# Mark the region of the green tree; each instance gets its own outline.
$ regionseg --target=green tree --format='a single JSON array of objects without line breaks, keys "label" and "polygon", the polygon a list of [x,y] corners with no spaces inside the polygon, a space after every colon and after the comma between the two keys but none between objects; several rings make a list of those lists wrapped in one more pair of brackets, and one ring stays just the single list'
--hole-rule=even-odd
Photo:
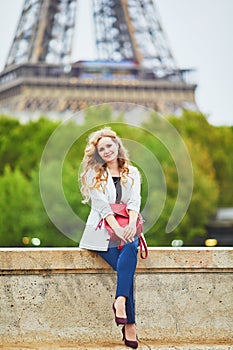
[{"label": "green tree", "polygon": [[[175,150],[179,160],[179,145],[176,138],[167,128],[162,118],[153,112],[148,120],[142,124],[142,128],[136,128],[124,122],[124,115],[113,113],[110,106],[106,105],[87,109],[87,111],[80,113],[77,124],[74,119],[63,124],[43,118],[22,125],[18,120],[4,116],[0,116],[0,206],[1,213],[0,220],[0,246],[23,246],[22,237],[29,237],[28,246],[31,246],[31,237],[39,237],[42,246],[77,246],[77,242],[82,233],[82,228],[90,209],[88,205],[83,205],[78,183],[78,176],[88,135],[93,131],[101,127],[110,125],[123,140],[125,145],[129,150],[131,161],[140,169],[142,177],[142,208],[147,222],[151,218],[156,218],[155,223],[148,231],[146,236],[150,246],[170,245],[173,239],[182,239],[186,245],[191,245],[196,234],[203,234],[210,215],[216,210],[217,206],[232,206],[232,192],[233,164],[232,160],[233,138],[233,127],[217,127],[209,124],[207,118],[200,112],[184,111],[181,117],[170,116],[168,120],[175,128],[185,143],[191,157],[194,174],[194,187],[190,204],[186,213],[179,225],[169,234],[165,233],[167,224],[175,204],[178,190],[178,179],[176,165],[171,150]],[[55,129],[58,134],[58,140],[52,150],[46,154],[45,165],[45,187],[52,212],[47,212],[41,199],[41,190],[39,182],[39,168],[42,154]],[[62,189],[65,200],[73,213],[74,217],[68,217],[62,202],[54,197],[60,185],[58,175],[62,170]],[[53,215],[57,218],[58,226],[63,227],[68,235],[61,233],[53,219]],[[66,152],[66,147],[70,139],[74,139],[77,135],[77,139]],[[153,173],[148,172],[148,165],[156,165],[156,161],[159,165],[153,168]],[[157,204],[164,202],[162,210]],[[80,219],[78,225],[75,216]],[[150,182],[155,185],[149,187]],[[187,186],[184,181],[183,187]]]},{"label": "green tree", "polygon": [[212,163],[215,174],[215,177],[219,187],[218,207],[222,207],[232,206],[232,193],[233,163],[232,159],[233,139],[233,127],[220,126],[220,127],[209,124],[206,116],[199,112],[194,112],[185,110],[180,118],[172,116],[168,120],[175,126],[182,136],[188,138],[193,144],[198,143],[203,151],[208,152],[209,159]]},{"label": "green tree", "polygon": [[[35,229],[36,235],[40,240],[42,247],[52,247],[77,246],[77,241],[79,232],[75,232],[73,239],[68,237],[59,230],[51,219],[50,212],[47,212],[41,197],[41,191],[39,181],[39,170],[35,169],[31,174],[31,183],[33,191],[33,195],[35,199],[35,209],[37,220],[37,225]],[[51,198],[51,202],[52,214],[58,215],[60,221],[64,220],[64,223],[68,220],[62,210],[62,205],[53,199],[52,193],[57,190],[57,186],[56,177],[50,175],[54,175],[53,171],[54,165],[52,164],[47,167],[46,171],[46,175],[48,180],[46,184],[47,188],[46,188],[48,196]],[[74,173],[69,173],[68,184],[70,181],[74,181]],[[68,197],[70,196],[69,190],[66,189]],[[73,226],[68,222],[69,228]],[[32,238],[32,232],[28,236]],[[73,187],[71,191],[72,191],[71,196],[73,193]],[[74,203],[71,204],[75,207]],[[67,182],[65,186],[66,188]]]},{"label": "green tree", "polygon": [[34,199],[32,187],[29,181],[22,173],[19,169],[11,170],[9,166],[6,166],[3,174],[0,178],[0,210],[1,214],[0,219],[0,246],[23,246],[22,237],[34,234],[33,229],[38,226],[38,218],[35,209],[35,199]]},{"label": "green tree", "polygon": [[18,120],[9,117],[2,115],[4,116],[0,116],[0,174],[3,174],[4,168],[8,163],[12,169],[17,162],[19,158],[20,154],[20,145],[21,143],[20,138],[20,134],[19,129],[20,131],[21,126]]},{"label": "green tree", "polygon": [[[158,147],[157,142],[151,143],[150,148],[159,158],[165,175],[167,188],[166,201],[162,212],[158,220],[148,233],[147,238],[150,245],[170,245],[173,239],[182,239],[185,245],[191,245],[196,234],[204,234],[206,225],[209,217],[216,210],[218,195],[218,186],[215,179],[215,170],[207,149],[202,146],[196,139],[191,138],[188,132],[186,134],[183,130],[183,125],[178,118],[172,117],[172,122],[178,130],[185,144],[188,148],[192,163],[194,176],[194,186],[189,207],[184,217],[177,227],[170,233],[166,235],[166,226],[170,217],[175,204],[179,185],[178,181],[176,164],[162,148],[162,146]],[[168,145],[170,150],[174,150],[177,159],[182,162],[182,158],[179,159],[179,151],[178,140],[175,134],[169,130],[163,122],[152,113],[151,118],[147,123],[147,129],[154,130],[161,140],[164,140],[164,145]],[[152,197],[156,207],[160,194],[152,191],[149,195]],[[181,185],[185,188],[186,184],[184,177]],[[205,125],[207,123],[200,117],[200,121]],[[189,124],[187,128],[193,129]],[[195,120],[194,125],[198,122]]]},{"label": "green tree", "polygon": [[11,169],[17,168],[21,169],[24,174],[28,176],[32,169],[34,169],[39,163],[44,148],[49,137],[58,125],[59,124],[41,117],[38,121],[31,121],[26,124],[20,124],[18,120],[4,116],[0,116],[0,154],[1,174],[6,165],[10,165]]}]

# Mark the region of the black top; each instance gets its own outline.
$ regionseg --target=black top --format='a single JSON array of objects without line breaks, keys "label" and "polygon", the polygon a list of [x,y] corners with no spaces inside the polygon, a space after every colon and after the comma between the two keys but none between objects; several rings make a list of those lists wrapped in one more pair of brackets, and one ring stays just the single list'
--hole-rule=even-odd
[{"label": "black top", "polygon": [[120,203],[122,194],[122,190],[120,181],[120,177],[112,177],[114,184],[116,188],[116,203]]}]

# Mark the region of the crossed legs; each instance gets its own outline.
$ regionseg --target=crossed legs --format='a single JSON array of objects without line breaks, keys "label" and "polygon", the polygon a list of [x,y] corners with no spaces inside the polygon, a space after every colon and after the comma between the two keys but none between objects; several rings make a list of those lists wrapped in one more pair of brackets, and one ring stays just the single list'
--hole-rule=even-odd
[{"label": "crossed legs", "polygon": [[135,315],[134,304],[134,277],[137,261],[138,238],[134,242],[125,244],[121,251],[116,247],[109,248],[107,252],[101,251],[96,252],[117,272],[117,280],[116,297],[115,304],[116,312],[117,316],[125,318],[127,315],[127,323],[125,328],[127,339],[132,340],[136,339]]}]

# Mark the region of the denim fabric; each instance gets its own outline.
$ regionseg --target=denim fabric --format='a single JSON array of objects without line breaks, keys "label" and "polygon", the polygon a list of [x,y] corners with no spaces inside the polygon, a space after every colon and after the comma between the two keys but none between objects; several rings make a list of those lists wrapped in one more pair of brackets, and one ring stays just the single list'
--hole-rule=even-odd
[{"label": "denim fabric", "polygon": [[136,269],[137,261],[138,239],[139,238],[135,238],[135,241],[130,243],[124,244],[123,248],[120,250],[116,247],[112,247],[107,250],[109,251],[96,251],[117,273],[117,278],[116,299],[118,296],[122,296],[126,297],[126,312],[129,325],[135,323],[134,298],[134,274]]}]

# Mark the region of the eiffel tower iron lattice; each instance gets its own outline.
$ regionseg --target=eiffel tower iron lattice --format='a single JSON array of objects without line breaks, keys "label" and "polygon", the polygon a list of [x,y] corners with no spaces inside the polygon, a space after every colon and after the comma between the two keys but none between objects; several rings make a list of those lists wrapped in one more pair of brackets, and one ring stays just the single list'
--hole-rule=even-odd
[{"label": "eiffel tower iron lattice", "polygon": [[[177,72],[175,61],[169,48],[159,21],[158,14],[153,0],[139,0],[141,1],[127,0],[116,1],[114,0],[105,0],[101,1],[95,0],[93,2],[96,36],[96,43],[100,59],[129,60],[137,62],[142,65],[149,68],[153,68],[159,76],[164,76],[168,74]],[[103,22],[103,17],[106,19]]]},{"label": "eiffel tower iron lattice", "polygon": [[6,63],[6,67],[14,64],[25,63],[48,63],[59,64],[70,63],[70,59],[72,48],[72,38],[75,27],[75,15],[77,0],[25,0],[22,12],[15,35]]},{"label": "eiffel tower iron lattice", "polygon": [[77,6],[78,0],[25,0],[15,36],[7,58],[5,67],[0,76],[0,108],[13,110],[50,111],[76,111],[91,104],[121,101],[127,103],[137,103],[151,107],[161,112],[173,112],[178,108],[190,106],[195,107],[194,93],[197,85],[189,83],[185,80],[185,74],[189,71],[178,69],[162,29],[154,0],[89,0],[92,9],[97,57],[95,61],[84,61],[72,62],[73,42],[77,18]]}]

